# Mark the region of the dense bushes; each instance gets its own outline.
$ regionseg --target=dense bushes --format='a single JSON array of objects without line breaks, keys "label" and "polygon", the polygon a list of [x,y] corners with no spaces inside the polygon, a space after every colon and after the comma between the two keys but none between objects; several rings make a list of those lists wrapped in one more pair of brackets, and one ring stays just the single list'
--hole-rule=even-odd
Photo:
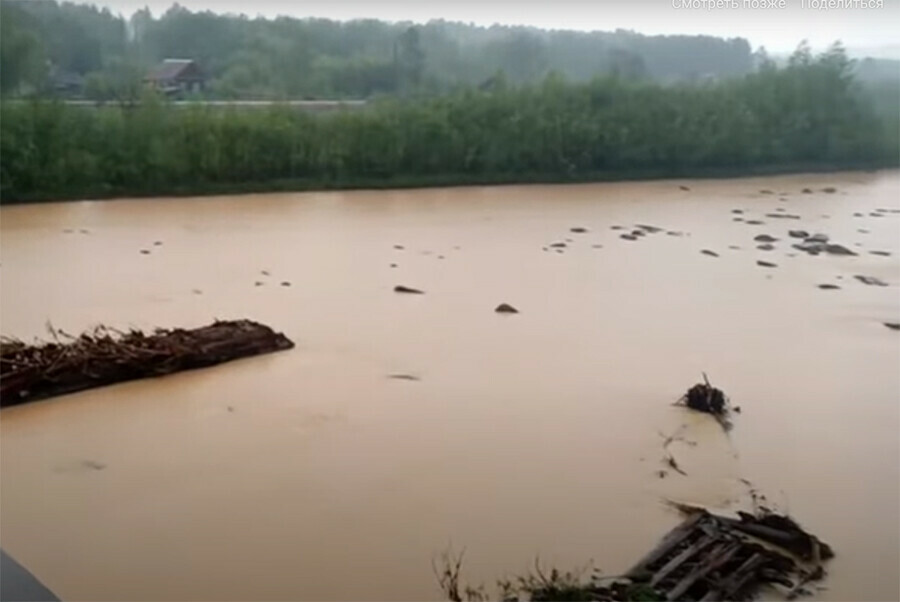
[{"label": "dense bushes", "polygon": [[750,172],[774,168],[813,168],[894,165],[898,164],[898,128],[885,111],[875,112],[872,101],[855,88],[844,53],[838,48],[814,58],[802,48],[782,70],[770,65],[741,79],[714,83],[665,87],[610,78],[572,85],[551,74],[541,85],[511,88],[500,82],[491,90],[469,91],[426,100],[385,100],[361,111],[314,115],[287,107],[259,110],[171,106],[149,98],[135,107],[77,107],[51,102],[5,102],[0,117],[0,180],[3,201],[97,196],[344,186],[376,186],[504,181],[560,181],[639,176],[691,175]]}]

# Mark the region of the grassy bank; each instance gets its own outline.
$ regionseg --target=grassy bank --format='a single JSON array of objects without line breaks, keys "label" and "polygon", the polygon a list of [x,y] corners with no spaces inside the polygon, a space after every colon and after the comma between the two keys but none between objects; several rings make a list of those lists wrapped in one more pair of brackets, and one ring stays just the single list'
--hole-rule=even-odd
[{"label": "grassy bank", "polygon": [[366,111],[313,115],[283,107],[252,111],[174,107],[150,98],[135,107],[84,108],[44,102],[4,104],[0,111],[0,199],[5,202],[158,195],[173,195],[346,188],[382,188],[530,182],[578,182],[615,179],[725,176],[897,166],[900,145],[896,112],[882,110],[854,84],[844,53],[836,50],[814,58],[800,52],[783,70],[769,66],[742,79],[700,85],[664,87],[609,78],[575,85],[552,76],[539,86],[511,88],[500,82],[493,88],[416,101],[386,100]]}]

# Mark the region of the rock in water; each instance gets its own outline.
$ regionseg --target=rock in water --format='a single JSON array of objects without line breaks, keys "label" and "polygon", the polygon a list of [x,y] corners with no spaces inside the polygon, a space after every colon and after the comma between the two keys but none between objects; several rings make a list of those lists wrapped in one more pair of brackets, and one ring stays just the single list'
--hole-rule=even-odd
[{"label": "rock in water", "polygon": [[589,229],[582,227],[573,227],[569,229],[571,230],[570,231],[574,233],[587,233]]},{"label": "rock in water", "polygon": [[900,322],[885,322],[884,325],[888,328],[894,330],[900,330]]},{"label": "rock in water", "polygon": [[767,261],[757,260],[757,265],[762,267],[773,268],[777,267],[777,264],[772,263]]},{"label": "rock in water", "polygon": [[502,303],[496,307],[495,310],[496,313],[502,313],[511,314],[520,313],[517,309],[510,305],[506,303]]},{"label": "rock in water", "polygon": [[824,290],[837,290],[841,288],[838,285],[827,283],[823,284],[819,284],[817,288]]},{"label": "rock in water", "polygon": [[788,233],[790,237],[795,238],[805,239],[809,237],[809,232],[802,230],[790,230]]},{"label": "rock in water", "polygon": [[754,237],[754,241],[766,243],[776,242],[778,239],[770,235],[766,234],[761,234]]},{"label": "rock in water", "polygon": [[768,243],[764,244],[757,245],[757,249],[765,251],[770,251],[775,249],[775,246],[771,244]]},{"label": "rock in water", "polygon": [[626,240],[635,241],[639,238],[631,234],[623,234],[619,237]]},{"label": "rock in water", "polygon": [[700,251],[702,254],[707,255],[713,257],[719,257],[718,253],[708,249],[704,249]]},{"label": "rock in water", "polygon": [[396,285],[393,290],[397,293],[416,294],[424,294],[424,291],[417,289],[401,285]]}]

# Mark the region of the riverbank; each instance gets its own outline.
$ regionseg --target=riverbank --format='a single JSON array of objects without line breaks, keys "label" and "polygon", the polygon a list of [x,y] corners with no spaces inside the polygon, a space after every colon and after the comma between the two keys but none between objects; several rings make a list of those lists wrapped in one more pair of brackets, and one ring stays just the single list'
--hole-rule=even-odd
[{"label": "riverbank", "polygon": [[166,195],[232,194],[245,192],[473,185],[505,183],[556,183],[686,177],[766,175],[776,173],[893,167],[900,165],[898,113],[879,107],[900,105],[900,98],[877,103],[875,97],[854,85],[848,61],[834,49],[818,57],[800,56],[787,67],[764,69],[741,78],[694,85],[666,86],[608,76],[588,83],[569,83],[553,75],[537,86],[511,87],[499,84],[488,90],[465,90],[444,96],[416,99],[383,99],[360,111],[309,113],[284,105],[250,111],[217,107],[177,107],[148,98],[137,107],[108,107],[103,110],[55,103],[3,103],[0,107],[0,199],[4,202]]},{"label": "riverbank", "polygon": [[898,164],[888,160],[870,163],[769,165],[746,168],[709,168],[693,171],[671,170],[637,170],[617,173],[601,172],[563,176],[556,174],[502,174],[474,177],[468,175],[420,176],[401,176],[389,178],[373,178],[348,181],[305,179],[287,179],[264,182],[222,183],[208,182],[186,186],[139,190],[125,187],[119,188],[102,187],[84,192],[78,197],[57,196],[37,194],[10,200],[0,199],[0,204],[6,205],[91,200],[111,200],[123,198],[145,198],[162,196],[177,197],[192,197],[293,192],[303,192],[428,189],[539,184],[578,184],[653,181],[684,179],[714,180],[785,175],[869,173],[896,168]]}]

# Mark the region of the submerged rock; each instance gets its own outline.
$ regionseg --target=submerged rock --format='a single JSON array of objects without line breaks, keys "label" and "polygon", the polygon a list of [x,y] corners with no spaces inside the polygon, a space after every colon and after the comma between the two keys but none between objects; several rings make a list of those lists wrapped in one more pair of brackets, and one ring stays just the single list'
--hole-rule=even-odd
[{"label": "submerged rock", "polygon": [[496,307],[494,311],[497,313],[504,313],[511,314],[520,313],[517,309],[510,305],[506,303],[502,303]]}]

